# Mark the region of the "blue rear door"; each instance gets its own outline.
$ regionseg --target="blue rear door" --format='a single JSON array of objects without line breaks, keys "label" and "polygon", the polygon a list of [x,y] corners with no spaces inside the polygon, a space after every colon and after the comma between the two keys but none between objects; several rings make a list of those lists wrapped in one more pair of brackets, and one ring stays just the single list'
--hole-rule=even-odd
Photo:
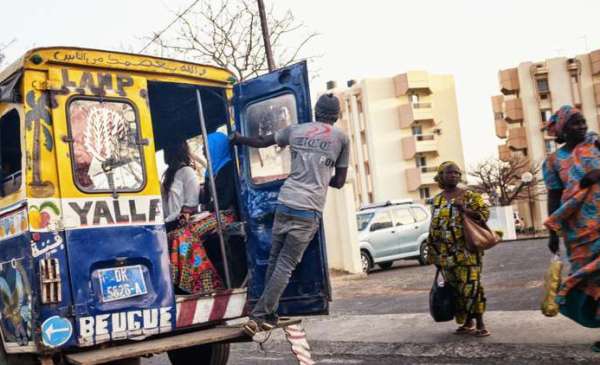
[{"label": "blue rear door", "polygon": [[[242,203],[241,208],[243,217],[248,224],[248,236],[247,249],[250,278],[249,285],[249,295],[251,303],[255,302],[263,291],[265,275],[271,243],[271,232],[278,193],[289,172],[291,162],[289,149],[273,146],[262,150],[246,147],[239,148],[240,175]],[[269,135],[293,123],[305,123],[311,121],[311,105],[306,62],[301,62],[235,85],[234,90],[234,105],[237,130],[245,136]],[[328,303],[330,299],[330,288],[327,268],[324,233],[321,227],[294,273],[280,303],[279,311],[280,315],[300,315],[328,313]]]}]

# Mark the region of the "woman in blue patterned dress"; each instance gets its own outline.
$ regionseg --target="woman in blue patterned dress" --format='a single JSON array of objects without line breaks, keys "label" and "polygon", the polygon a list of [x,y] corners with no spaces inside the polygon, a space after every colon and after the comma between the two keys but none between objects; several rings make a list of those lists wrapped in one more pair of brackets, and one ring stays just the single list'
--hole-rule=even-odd
[{"label": "woman in blue patterned dress", "polygon": [[[571,268],[569,276],[562,283],[556,299],[562,314],[587,327],[600,327],[600,240],[600,157],[598,134],[588,133],[586,121],[580,111],[570,106],[563,106],[552,117],[547,126],[549,134],[556,136],[557,142],[564,144],[544,161],[543,168],[544,179],[548,192],[548,211],[550,216],[544,224],[551,230],[549,249],[554,253],[558,252],[559,244],[559,234],[562,234]],[[600,342],[594,343],[594,350],[600,350]]]}]

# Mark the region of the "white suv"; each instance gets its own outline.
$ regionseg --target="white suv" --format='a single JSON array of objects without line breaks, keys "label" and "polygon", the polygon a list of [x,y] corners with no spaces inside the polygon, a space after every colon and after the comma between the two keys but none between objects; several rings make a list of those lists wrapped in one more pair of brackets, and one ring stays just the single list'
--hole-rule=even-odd
[{"label": "white suv", "polygon": [[362,207],[357,214],[357,224],[359,233],[362,267],[364,272],[369,272],[376,263],[383,269],[390,268],[394,261],[401,259],[417,259],[422,266],[426,264],[427,249],[426,245],[431,217],[428,209],[423,205],[410,200],[401,200],[397,201],[388,201],[384,203],[372,204]]}]

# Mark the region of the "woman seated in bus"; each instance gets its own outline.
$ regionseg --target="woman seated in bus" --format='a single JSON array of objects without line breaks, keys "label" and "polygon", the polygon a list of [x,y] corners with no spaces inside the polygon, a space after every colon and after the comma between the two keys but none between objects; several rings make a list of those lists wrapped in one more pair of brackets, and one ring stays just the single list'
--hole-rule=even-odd
[{"label": "woman seated in bus", "polygon": [[175,285],[179,290],[185,293],[206,293],[223,287],[222,281],[217,271],[207,255],[203,244],[207,231],[216,231],[216,223],[212,223],[205,220],[194,221],[191,216],[197,212],[200,186],[198,177],[192,163],[191,153],[185,141],[165,147],[164,152],[164,159],[168,167],[163,176],[162,188],[165,220],[168,236],[172,278]]},{"label": "woman seated in bus", "polygon": [[[208,149],[210,153],[212,167],[217,194],[217,198],[219,205],[219,209],[224,215],[229,216],[233,215],[233,210],[235,199],[235,188],[234,181],[235,181],[233,161],[231,157],[230,147],[228,137],[224,134],[220,132],[215,132],[207,135],[208,145]],[[200,202],[207,211],[215,212],[215,207],[211,191],[211,187],[208,167],[205,174],[205,179],[200,196]]]}]

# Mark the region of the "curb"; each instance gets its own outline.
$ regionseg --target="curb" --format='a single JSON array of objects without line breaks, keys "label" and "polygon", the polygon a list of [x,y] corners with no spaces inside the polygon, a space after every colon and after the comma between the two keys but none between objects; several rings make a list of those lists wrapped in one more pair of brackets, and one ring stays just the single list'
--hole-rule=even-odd
[{"label": "curb", "polygon": [[[346,357],[351,356],[370,357],[383,357],[410,360],[420,363],[434,360],[475,362],[485,360],[486,363],[557,363],[566,364],[575,363],[580,364],[600,362],[600,354],[592,352],[589,345],[564,345],[524,344],[525,345],[493,343],[465,342],[432,344],[400,343],[339,342],[310,341],[311,352],[315,358],[330,356]],[[262,350],[254,343],[235,345],[232,350],[246,353],[254,351],[258,351],[267,354],[285,354],[290,352],[290,345],[283,341],[273,340],[265,343]]]}]

